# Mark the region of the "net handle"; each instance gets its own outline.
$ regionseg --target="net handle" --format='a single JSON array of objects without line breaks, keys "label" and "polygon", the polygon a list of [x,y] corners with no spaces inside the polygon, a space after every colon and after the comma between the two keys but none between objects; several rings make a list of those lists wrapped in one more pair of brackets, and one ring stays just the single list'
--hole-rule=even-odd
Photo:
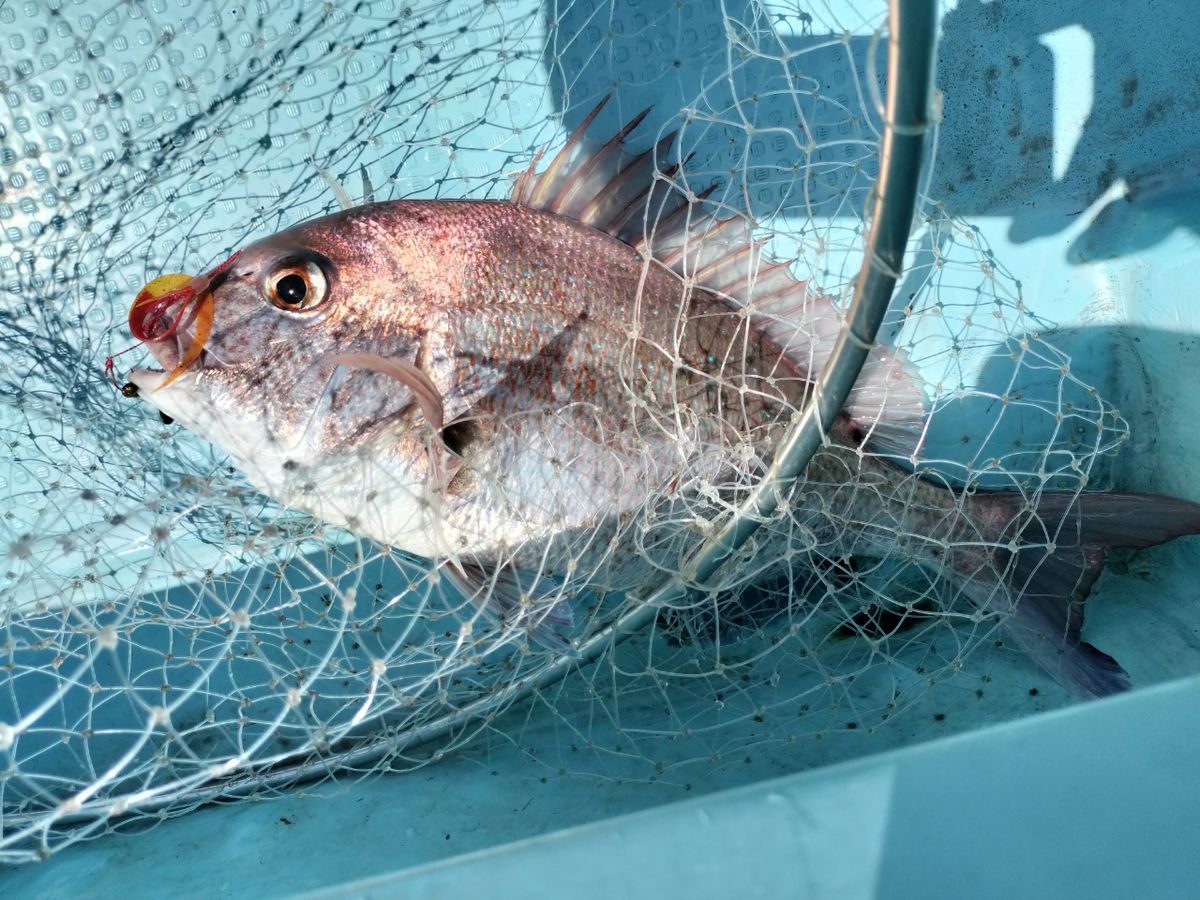
[{"label": "net handle", "polygon": [[889,41],[886,115],[875,201],[865,258],[855,282],[853,298],[834,350],[814,384],[814,395],[788,432],[768,471],[718,533],[697,551],[685,573],[696,583],[706,582],[776,510],[780,499],[805,469],[847,401],[876,338],[902,270],[918,193],[925,136],[929,126],[929,111],[935,54],[937,18],[935,0],[891,0],[889,7]]}]

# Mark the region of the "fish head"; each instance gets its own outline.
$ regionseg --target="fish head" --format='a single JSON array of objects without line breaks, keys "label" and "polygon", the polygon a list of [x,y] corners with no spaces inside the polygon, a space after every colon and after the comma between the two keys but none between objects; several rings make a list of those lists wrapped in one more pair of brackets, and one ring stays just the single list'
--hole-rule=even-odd
[{"label": "fish head", "polygon": [[412,438],[411,463],[418,468],[424,464],[420,448],[428,443],[413,397],[393,380],[375,373],[336,364],[338,354],[370,353],[385,358],[413,359],[419,350],[423,321],[428,318],[427,299],[397,281],[395,253],[334,215],[301,225],[247,246],[208,273],[194,277],[172,276],[149,283],[130,309],[130,331],[143,342],[161,369],[138,369],[129,374],[141,397],[193,432],[226,450],[259,487],[279,497],[297,470],[362,456],[363,447],[386,429],[396,432],[390,445],[403,454],[406,433]]}]

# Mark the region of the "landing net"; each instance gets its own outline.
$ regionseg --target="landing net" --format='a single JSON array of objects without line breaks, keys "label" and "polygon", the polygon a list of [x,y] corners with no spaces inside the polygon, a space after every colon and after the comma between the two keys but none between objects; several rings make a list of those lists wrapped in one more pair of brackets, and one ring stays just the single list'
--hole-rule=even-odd
[{"label": "landing net", "polygon": [[[455,595],[424,561],[327,526],[254,491],[219,450],[123,396],[104,370],[145,363],[124,322],[132,297],[159,273],[207,271],[248,242],[339,207],[330,178],[359,201],[364,171],[377,199],[504,199],[541,146],[556,150],[603,95],[613,98],[595,127],[603,136],[651,104],[636,150],[677,128],[679,151],[659,169],[681,192],[719,185],[709,204],[744,216],[778,258],[845,309],[862,256],[878,162],[886,43],[884,3],[388,2],[329,4],[163,0],[137,5],[32,0],[0,6],[0,442],[0,861],[23,861],[117,828],[182,813],[218,796],[267,796],[294,782],[422,766],[455,752],[487,756],[516,747],[531,770],[702,787],[736,783],[752,758],[783,772],[906,740],[905,717],[988,701],[996,659],[1008,659],[1000,613],[978,606],[912,546],[917,534],[864,543],[860,499],[873,490],[882,504],[913,492],[917,477],[952,488],[1022,490],[1035,510],[1040,491],[1103,487],[1107,460],[1126,438],[1125,422],[1041,335],[1050,327],[1026,307],[1020,284],[972,227],[925,193],[886,336],[926,384],[928,415],[917,446],[885,452],[911,474],[871,487],[855,468],[798,483],[764,533],[789,534],[783,549],[753,540],[736,562],[639,629],[530,693],[528,683],[559,657]],[[724,466],[671,489],[684,499],[655,515],[718,521],[761,476],[764,461],[730,444]],[[637,595],[589,593],[575,599],[573,641],[585,642],[640,603]],[[653,554],[661,530],[630,528],[620,538]],[[954,542],[962,501],[938,520],[939,539]],[[847,733],[879,735],[878,743],[844,744]],[[668,167],[693,153],[683,175]]]}]

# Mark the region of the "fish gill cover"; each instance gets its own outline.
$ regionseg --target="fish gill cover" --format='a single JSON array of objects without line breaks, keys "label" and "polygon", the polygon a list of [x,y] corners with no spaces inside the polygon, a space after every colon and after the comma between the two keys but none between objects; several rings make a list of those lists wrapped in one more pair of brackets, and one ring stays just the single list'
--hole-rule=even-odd
[{"label": "fish gill cover", "polygon": [[[149,361],[128,330],[125,314],[141,287],[166,272],[207,273],[251,241],[340,208],[331,181],[360,203],[367,183],[377,199],[504,200],[543,146],[542,169],[599,101],[611,97],[588,133],[603,142],[647,105],[652,111],[625,143],[637,153],[678,132],[653,169],[683,198],[716,184],[707,213],[742,216],[795,277],[844,310],[862,257],[880,152],[885,4],[553,2],[188,2],[106,3],[31,0],[0,4],[0,298],[0,556],[0,860],[28,860],[129,823],[178,814],[216,797],[263,796],[300,781],[422,766],[458,751],[480,759],[515,746],[526,772],[713,788],[909,740],[904,718],[956,706],[977,709],[972,722],[1008,714],[1003,699],[1037,681],[1051,699],[1067,697],[1010,647],[1007,606],[986,600],[1013,577],[1012,559],[986,556],[986,578],[954,579],[917,545],[960,542],[972,494],[1007,489],[1051,542],[1069,508],[1039,498],[1107,486],[1107,462],[1128,437],[1125,422],[1040,334],[1048,327],[1027,309],[1020,285],[971,228],[923,191],[907,264],[885,335],[921,382],[926,415],[910,447],[856,447],[852,460],[888,460],[888,480],[849,464],[835,480],[800,479],[762,533],[789,533],[783,550],[757,554],[755,540],[716,577],[626,636],[611,629],[642,602],[637,593],[574,585],[563,635],[579,656],[455,591],[449,567],[355,536],[255,491],[222,451],[119,391],[126,371]],[[762,474],[763,457],[731,442],[720,464],[658,486],[628,521],[712,528]],[[873,491],[883,509],[931,484],[951,497],[937,519],[892,520],[882,542],[860,500]],[[1017,537],[1008,531],[969,539],[999,552]],[[651,546],[659,529],[630,527],[620,539]],[[743,361],[729,357],[710,376],[717,383]],[[1029,678],[992,679],[1009,664]]]}]

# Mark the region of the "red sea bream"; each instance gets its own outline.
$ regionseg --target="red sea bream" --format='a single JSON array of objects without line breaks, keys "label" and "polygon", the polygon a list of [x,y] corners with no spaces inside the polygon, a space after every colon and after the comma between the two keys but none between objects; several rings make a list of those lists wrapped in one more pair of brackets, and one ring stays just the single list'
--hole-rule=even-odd
[{"label": "red sea bream", "polygon": [[[526,171],[508,201],[401,201],[372,203],[301,224],[246,247],[208,274],[140,294],[130,312],[130,327],[165,371],[135,370],[130,378],[150,404],[227,451],[254,485],[277,500],[368,538],[435,561],[461,591],[552,649],[568,652],[576,629],[571,612],[577,589],[643,592],[657,585],[765,469],[781,436],[806,401],[840,327],[837,305],[781,263],[766,260],[741,214],[714,217],[707,200],[654,176],[672,136],[637,157],[623,150],[640,117],[598,148],[584,138],[597,107],[543,172]],[[1177,499],[1126,494],[1043,493],[1031,503],[1020,493],[958,491],[911,474],[885,454],[909,455],[921,433],[925,397],[902,358],[878,348],[830,437],[788,499],[788,514],[765,528],[763,558],[903,555],[959,584],[966,606],[1004,617],[1015,640],[1045,669],[1083,694],[1102,695],[1128,685],[1120,666],[1081,638],[1083,602],[1110,546],[1143,546],[1200,530],[1200,507]],[[1063,527],[1049,536],[1034,526],[1043,522]]]}]

